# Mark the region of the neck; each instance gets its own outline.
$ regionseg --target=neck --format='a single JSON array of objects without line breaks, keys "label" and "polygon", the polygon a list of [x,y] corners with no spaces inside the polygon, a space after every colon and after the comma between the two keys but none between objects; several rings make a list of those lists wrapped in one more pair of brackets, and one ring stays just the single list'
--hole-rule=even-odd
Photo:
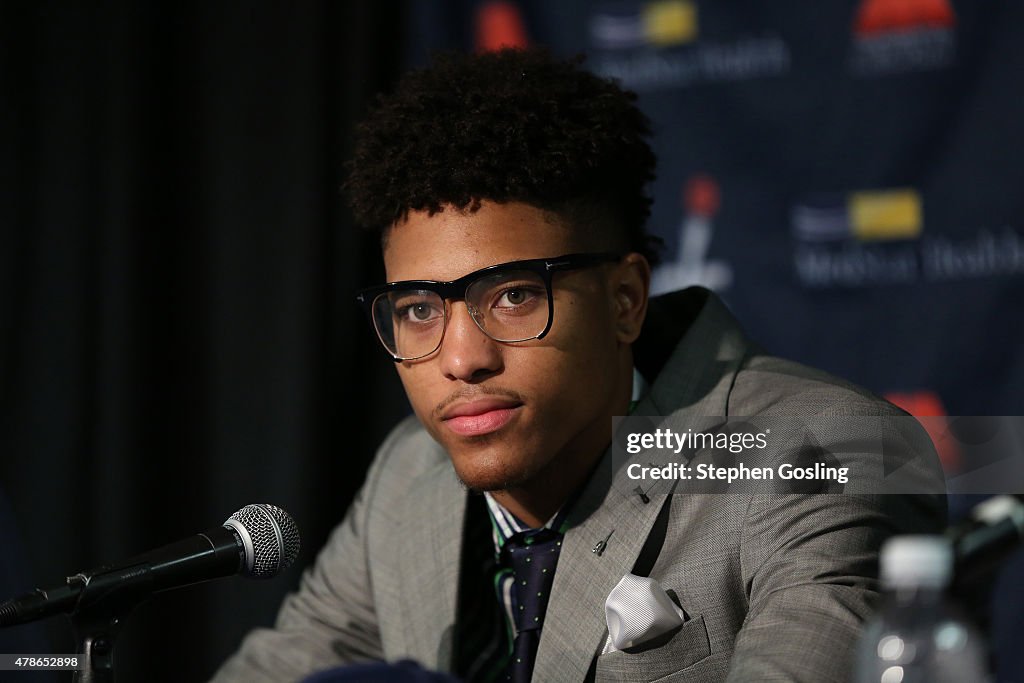
[{"label": "neck", "polygon": [[557,513],[577,488],[583,485],[586,476],[572,482],[568,477],[554,473],[550,474],[546,471],[542,476],[546,480],[543,487],[529,485],[490,492],[495,500],[530,528],[540,528]]}]

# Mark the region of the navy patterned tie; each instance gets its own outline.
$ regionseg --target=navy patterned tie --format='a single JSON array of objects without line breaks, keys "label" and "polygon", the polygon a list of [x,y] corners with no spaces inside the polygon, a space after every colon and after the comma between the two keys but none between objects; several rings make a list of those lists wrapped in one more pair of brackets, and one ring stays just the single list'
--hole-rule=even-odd
[{"label": "navy patterned tie", "polygon": [[513,613],[516,629],[513,651],[507,670],[507,680],[517,683],[530,683],[536,654],[562,541],[562,533],[546,528],[522,531],[511,536],[502,547],[502,564],[512,569],[515,581],[512,588],[513,598]]}]

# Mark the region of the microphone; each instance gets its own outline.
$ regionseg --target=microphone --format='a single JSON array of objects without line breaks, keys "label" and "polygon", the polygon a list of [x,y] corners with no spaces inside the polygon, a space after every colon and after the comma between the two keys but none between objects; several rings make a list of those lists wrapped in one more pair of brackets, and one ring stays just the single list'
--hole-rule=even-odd
[{"label": "microphone", "polygon": [[283,510],[270,504],[249,504],[233,514],[220,526],[140,555],[116,565],[105,565],[94,570],[67,577],[65,585],[50,590],[38,589],[0,604],[0,627],[20,624],[62,613],[74,613],[102,602],[113,608],[142,600],[150,594],[236,574],[259,579],[272,578],[291,565],[299,554],[300,540],[295,521]]},{"label": "microphone", "polygon": [[994,496],[973,507],[969,519],[947,530],[946,534],[954,546],[957,583],[969,583],[992,569],[1024,539],[1024,494]]}]

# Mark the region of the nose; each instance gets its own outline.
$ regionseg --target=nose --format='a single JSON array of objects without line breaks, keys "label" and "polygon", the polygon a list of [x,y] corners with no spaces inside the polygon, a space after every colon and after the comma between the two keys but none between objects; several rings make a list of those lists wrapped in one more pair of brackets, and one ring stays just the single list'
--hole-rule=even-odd
[{"label": "nose", "polygon": [[479,381],[501,370],[503,361],[500,345],[484,333],[473,320],[464,302],[452,302],[449,311],[449,317],[438,357],[441,371],[447,378],[461,380],[466,382]]}]

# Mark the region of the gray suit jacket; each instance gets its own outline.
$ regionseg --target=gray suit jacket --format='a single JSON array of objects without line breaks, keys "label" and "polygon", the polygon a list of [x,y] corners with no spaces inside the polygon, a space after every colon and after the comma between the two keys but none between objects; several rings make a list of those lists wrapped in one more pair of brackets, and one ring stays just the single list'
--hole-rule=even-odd
[{"label": "gray suit jacket", "polygon": [[[610,483],[610,453],[604,454],[608,467],[600,466],[574,506],[560,556],[535,666],[534,681],[846,681],[860,623],[870,612],[877,593],[877,551],[884,538],[896,533],[931,533],[943,528],[945,500],[937,496],[771,495],[653,495],[648,503]],[[274,628],[253,631],[213,680],[219,683],[297,680],[311,672],[352,661],[411,658],[430,668],[446,670],[451,667],[461,540],[466,494],[454,475],[447,456],[413,417],[398,425],[381,447],[359,495],[295,593],[286,598]],[[758,415],[900,415],[900,411],[869,393],[820,372],[761,353],[743,334],[723,304],[708,291],[695,288],[652,300],[648,323],[636,350],[636,364],[647,377],[657,377],[634,414],[703,416]],[[623,575],[636,569],[639,557],[646,573],[675,594],[689,619],[667,639],[644,651],[600,653],[607,638],[604,600]],[[591,549],[615,530],[601,555]]]}]

